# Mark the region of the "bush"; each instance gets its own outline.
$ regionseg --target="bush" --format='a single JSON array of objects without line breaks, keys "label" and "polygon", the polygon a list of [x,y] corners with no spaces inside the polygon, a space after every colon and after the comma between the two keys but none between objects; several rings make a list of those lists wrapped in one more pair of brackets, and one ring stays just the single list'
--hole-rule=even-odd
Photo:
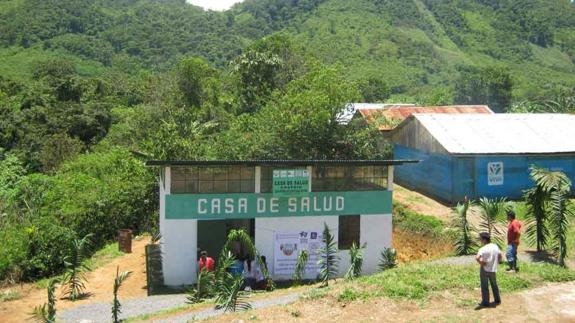
[{"label": "bush", "polygon": [[74,231],[61,225],[58,220],[52,217],[43,217],[33,222],[30,226],[25,229],[28,235],[28,242],[27,247],[26,260],[22,263],[23,279],[27,280],[31,280],[48,276],[60,273],[64,267],[64,257],[70,253],[72,247],[71,243],[76,237]]}]

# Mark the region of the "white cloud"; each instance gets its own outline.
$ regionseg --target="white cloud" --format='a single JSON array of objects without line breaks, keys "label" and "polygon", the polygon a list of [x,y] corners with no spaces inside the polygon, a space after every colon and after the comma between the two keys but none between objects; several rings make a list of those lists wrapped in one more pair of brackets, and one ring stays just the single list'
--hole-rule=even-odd
[{"label": "white cloud", "polygon": [[244,1],[242,0],[187,0],[187,2],[197,6],[203,7],[204,9],[208,9],[221,11],[229,9],[233,4],[238,3]]}]

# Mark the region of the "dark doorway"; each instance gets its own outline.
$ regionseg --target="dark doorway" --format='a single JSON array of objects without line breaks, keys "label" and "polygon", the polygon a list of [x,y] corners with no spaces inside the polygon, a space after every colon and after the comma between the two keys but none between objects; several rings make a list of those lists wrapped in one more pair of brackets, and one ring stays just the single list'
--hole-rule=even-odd
[{"label": "dark doorway", "polygon": [[253,241],[255,241],[255,219],[241,219],[239,220],[198,220],[197,247],[198,245],[198,259],[200,250],[206,250],[210,256],[217,260],[224,245],[227,239],[229,232],[234,229],[244,229],[249,234]]}]

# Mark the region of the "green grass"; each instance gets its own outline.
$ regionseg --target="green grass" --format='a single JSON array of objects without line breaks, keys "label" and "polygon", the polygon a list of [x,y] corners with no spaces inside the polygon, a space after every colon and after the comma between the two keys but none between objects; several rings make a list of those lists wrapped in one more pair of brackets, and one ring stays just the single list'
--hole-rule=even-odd
[{"label": "green grass", "polygon": [[[356,281],[353,292],[344,290],[339,297],[343,299],[364,299],[374,297],[388,297],[394,299],[425,300],[433,294],[449,290],[453,292],[471,290],[479,286],[478,267],[473,265],[459,266],[455,265],[441,265],[430,263],[416,263],[403,266],[370,276],[364,276]],[[520,273],[510,275],[501,272],[498,276],[499,286],[503,293],[507,293],[537,286],[545,282],[562,282],[575,280],[575,271],[548,264],[522,264]]]},{"label": "green grass", "polygon": [[[106,245],[101,249],[95,252],[93,256],[85,261],[89,268],[93,270],[98,268],[110,262],[114,259],[124,254],[118,248],[118,242],[113,242]],[[55,277],[48,277],[35,282],[35,285],[37,288],[44,289],[48,286],[49,281]]]},{"label": "green grass", "polygon": [[[145,314],[129,318],[122,321],[122,322],[127,323],[131,323],[151,320],[162,316],[165,316],[178,313],[184,311],[193,309],[198,304],[195,304],[191,305],[186,305],[174,308],[166,309],[157,312]],[[203,304],[207,304],[205,303],[200,303]]]},{"label": "green grass", "polygon": [[424,235],[431,238],[440,238],[444,236],[444,225],[442,221],[432,216],[424,215],[410,210],[398,202],[394,202],[393,209],[393,216],[394,226],[405,231]]},{"label": "green grass", "polygon": [[0,303],[5,302],[13,301],[14,300],[20,299],[22,296],[18,291],[10,289],[0,292]]}]

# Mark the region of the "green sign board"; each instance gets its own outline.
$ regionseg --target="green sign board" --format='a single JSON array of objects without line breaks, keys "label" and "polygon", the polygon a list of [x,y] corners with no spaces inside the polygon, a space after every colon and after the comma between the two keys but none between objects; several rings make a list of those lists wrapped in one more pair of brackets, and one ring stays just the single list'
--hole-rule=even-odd
[{"label": "green sign board", "polygon": [[356,192],[308,192],[303,195],[289,197],[275,196],[271,193],[259,194],[250,193],[226,194],[176,194],[166,195],[165,213],[166,219],[197,219],[202,220],[225,219],[234,219],[264,217],[292,217],[315,216],[362,215],[391,214],[392,208],[392,191],[358,191]]},{"label": "green sign board", "polygon": [[309,190],[310,182],[309,177],[309,173],[307,169],[281,169],[279,170],[273,170],[273,194],[276,196],[301,196],[306,194]]}]

